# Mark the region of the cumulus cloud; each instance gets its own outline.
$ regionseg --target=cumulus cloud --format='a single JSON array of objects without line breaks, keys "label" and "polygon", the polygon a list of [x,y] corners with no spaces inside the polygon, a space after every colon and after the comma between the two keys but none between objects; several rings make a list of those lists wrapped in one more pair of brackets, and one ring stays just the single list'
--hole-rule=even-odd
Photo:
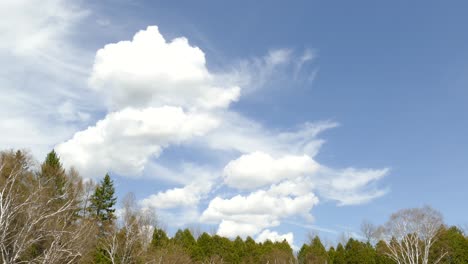
[{"label": "cumulus cloud", "polygon": [[229,237],[254,235],[266,228],[276,226],[280,224],[280,220],[286,218],[296,215],[300,215],[308,219],[312,218],[309,213],[313,206],[317,204],[319,200],[312,192],[301,196],[279,195],[279,194],[262,190],[258,190],[248,195],[237,195],[228,199],[217,197],[210,201],[208,207],[201,216],[202,221],[210,223],[220,223],[217,233]]},{"label": "cumulus cloud", "polygon": [[[374,183],[388,173],[388,169],[374,170],[349,168],[342,170],[331,169],[320,165],[307,155],[297,156],[285,156],[274,159],[271,155],[260,152],[254,152],[240,157],[228,163],[224,170],[224,181],[228,186],[243,190],[255,190],[246,195],[237,195],[231,198],[224,198],[216,197],[211,201],[201,217],[202,221],[219,223],[218,234],[231,237],[238,236],[254,235],[271,227],[278,225],[285,219],[299,215],[310,222],[314,219],[310,213],[312,209],[319,201],[315,193],[319,194],[327,200],[337,201],[339,206],[361,204],[386,194],[386,190],[377,189]],[[269,188],[259,190],[265,187]]]},{"label": "cumulus cloud", "polygon": [[258,242],[264,242],[267,240],[269,240],[273,242],[281,242],[285,240],[291,245],[293,245],[293,242],[294,236],[292,232],[289,232],[285,234],[280,234],[275,231],[270,231],[269,229],[265,229],[264,231],[259,234],[255,240]]},{"label": "cumulus cloud", "polygon": [[218,120],[209,114],[185,112],[180,107],[165,107],[138,109],[127,108],[121,111],[108,114],[104,119],[99,121],[96,125],[76,133],[71,139],[58,145],[56,149],[66,165],[73,165],[86,175],[93,177],[99,177],[109,170],[130,176],[140,174],[151,156],[158,156],[164,148],[171,144],[178,144],[193,137],[202,135],[218,124]]},{"label": "cumulus cloud", "polygon": [[189,108],[200,108],[209,109],[219,107],[227,107],[232,101],[236,101],[240,94],[240,88],[236,86],[223,86],[214,74],[210,73],[206,67],[205,55],[201,49],[191,46],[186,38],[181,37],[168,42],[164,38],[160,33],[157,26],[152,26],[135,34],[132,41],[123,41],[107,45],[97,52],[90,81],[91,86],[98,91],[104,93],[109,102],[111,108],[136,107],[174,105]]},{"label": "cumulus cloud", "polygon": [[202,197],[206,195],[211,189],[212,185],[210,182],[199,182],[187,185],[182,188],[175,188],[171,189],[155,194],[143,199],[140,203],[144,207],[159,209],[178,208],[182,207],[197,206]]},{"label": "cumulus cloud", "polygon": [[295,178],[309,174],[311,174],[318,170],[319,165],[307,155],[297,156],[291,155],[287,155],[276,159],[266,153],[260,152],[256,152],[244,155],[243,155],[237,159],[229,162],[224,169],[224,182],[229,186],[241,189],[254,189],[269,184],[275,183],[284,179]]}]

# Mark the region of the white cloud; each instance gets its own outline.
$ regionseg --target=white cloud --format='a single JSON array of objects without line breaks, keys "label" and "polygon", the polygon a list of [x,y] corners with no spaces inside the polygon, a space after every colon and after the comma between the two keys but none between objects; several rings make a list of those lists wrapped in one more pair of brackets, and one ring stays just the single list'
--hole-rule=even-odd
[{"label": "white cloud", "polygon": [[216,196],[209,204],[207,209],[202,214],[201,221],[211,223],[221,222],[218,230],[218,234],[231,237],[238,236],[255,235],[265,228],[276,226],[280,224],[280,220],[286,218],[297,215],[310,219],[310,210],[318,203],[318,199],[314,194],[310,193],[300,196],[280,195],[262,190],[258,190],[246,196],[241,195],[237,195],[229,199],[224,199]]},{"label": "white cloud", "polygon": [[151,195],[148,197],[141,200],[140,204],[144,207],[159,209],[177,208],[182,207],[197,206],[200,200],[211,190],[212,184],[209,182],[197,182],[188,185],[182,188],[175,188],[171,189]]},{"label": "white cloud", "polygon": [[128,176],[138,175],[142,172],[150,157],[159,155],[164,148],[171,144],[178,144],[193,137],[200,136],[217,126],[218,120],[209,114],[185,112],[179,107],[160,107],[158,108],[148,108],[141,110],[129,108],[109,114],[95,125],[75,134],[72,139],[58,145],[56,149],[66,165],[73,165],[89,177],[99,177],[108,171],[114,171]]},{"label": "white cloud", "polygon": [[68,30],[74,26],[76,22],[88,13],[75,5],[72,1],[64,0],[2,0],[0,3],[0,30],[2,37],[0,44],[0,50],[11,50],[15,55],[30,56],[33,54],[38,55],[58,47],[63,42]]},{"label": "white cloud", "polygon": [[145,30],[137,32],[132,41],[123,41],[107,45],[97,52],[90,81],[91,86],[96,90],[104,94],[108,100],[111,108],[117,109],[129,106],[134,107],[160,106],[167,105],[181,106],[187,108],[201,108],[208,109],[220,107],[227,107],[232,101],[236,101],[240,94],[240,88],[233,85],[226,87],[217,80],[217,76],[209,72],[206,67],[205,54],[197,47],[190,46],[187,39],[182,37],[167,42],[161,34],[156,26],[150,26]]},{"label": "white cloud", "polygon": [[292,179],[314,173],[319,169],[319,165],[307,155],[298,156],[288,155],[276,159],[266,153],[260,152],[255,152],[249,154],[243,155],[237,159],[229,162],[224,169],[224,182],[229,186],[241,189],[253,189],[277,182],[286,179]]},{"label": "white cloud", "polygon": [[156,160],[154,160],[145,167],[144,176],[149,178],[161,180],[172,184],[183,185],[188,185],[196,181],[211,181],[218,177],[219,173],[216,169],[205,166],[201,166],[197,164],[183,161],[179,162],[177,166],[167,166]]},{"label": "white cloud", "polygon": [[0,112],[0,130],[7,131],[8,137],[0,140],[0,148],[29,148],[37,158],[41,159],[56,143],[65,140],[71,136],[75,130],[89,119],[89,113],[95,110],[94,104],[83,88],[86,78],[86,63],[87,53],[74,46],[70,38],[77,24],[83,20],[88,12],[78,5],[76,1],[62,0],[5,0],[0,2],[0,33],[2,37],[0,44]]},{"label": "white cloud", "polygon": [[266,219],[260,219],[255,222],[249,223],[250,222],[237,221],[225,220],[223,219],[219,224],[217,234],[224,237],[233,238],[239,236],[243,238],[254,235],[261,231],[265,227],[274,225],[278,225],[279,223],[272,224]]},{"label": "white cloud", "polygon": [[290,87],[298,85],[310,84],[313,80],[318,70],[312,63],[316,57],[315,52],[309,49],[305,49],[303,53],[299,55],[291,49],[272,49],[265,55],[261,57],[256,57],[241,61],[235,65],[232,69],[223,75],[224,79],[231,83],[237,83],[242,89],[243,95],[251,95],[262,91],[269,92],[276,88],[284,89],[284,86]]},{"label": "white cloud", "polygon": [[293,245],[293,242],[294,236],[292,232],[289,232],[285,234],[280,234],[275,231],[271,231],[268,229],[266,229],[260,233],[255,240],[258,242],[264,242],[267,240],[269,240],[273,242],[281,242],[285,240],[290,244],[288,245]]},{"label": "white cloud", "polygon": [[211,148],[215,150],[234,151],[242,153],[263,152],[277,156],[288,154],[293,155],[300,155],[307,154],[312,157],[316,155],[324,141],[316,137],[319,133],[338,126],[336,122],[327,121],[312,123],[306,123],[299,127],[296,131],[282,132],[272,131],[259,123],[254,121],[234,112],[224,112],[218,115],[221,122],[217,129],[211,131],[204,137],[199,139],[198,145]]},{"label": "white cloud", "polygon": [[385,195],[388,191],[388,189],[380,189],[375,186],[376,182],[388,174],[389,170],[388,168],[380,169],[361,169],[349,168],[342,170],[336,170],[324,168],[322,174],[324,178],[318,182],[320,194],[324,197],[333,200],[338,201],[340,206],[347,205],[354,205],[366,203],[374,199]]}]

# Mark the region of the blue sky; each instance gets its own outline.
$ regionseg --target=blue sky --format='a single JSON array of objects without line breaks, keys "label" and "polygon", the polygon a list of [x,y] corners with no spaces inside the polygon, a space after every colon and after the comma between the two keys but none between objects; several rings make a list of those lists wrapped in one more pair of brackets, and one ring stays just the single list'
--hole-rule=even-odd
[{"label": "blue sky", "polygon": [[468,157],[468,63],[467,4],[462,1],[393,1],[389,2],[361,1],[297,1],[293,3],[264,1],[125,1],[84,1],[46,0],[39,8],[27,1],[4,1],[2,9],[0,56],[2,67],[0,78],[0,127],[5,133],[0,142],[1,148],[29,148],[39,161],[52,148],[56,148],[65,164],[76,166],[84,176],[98,180],[106,170],[115,178],[118,196],[134,191],[141,206],[154,206],[161,220],[171,232],[179,227],[199,225],[224,235],[250,235],[257,239],[286,237],[298,246],[304,241],[307,233],[314,229],[334,243],[342,233],[359,233],[359,225],[364,218],[379,225],[399,209],[429,204],[442,212],[447,223],[453,225],[466,224]]}]

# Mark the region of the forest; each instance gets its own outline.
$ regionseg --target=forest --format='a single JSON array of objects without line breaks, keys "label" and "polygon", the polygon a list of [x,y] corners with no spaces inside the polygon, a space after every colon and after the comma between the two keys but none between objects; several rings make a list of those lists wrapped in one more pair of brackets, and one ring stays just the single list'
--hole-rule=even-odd
[{"label": "forest", "polygon": [[256,242],[252,237],[231,239],[204,232],[195,232],[189,229],[179,230],[171,238],[157,220],[155,210],[140,209],[132,193],[122,198],[122,205],[118,207],[113,181],[109,175],[105,175],[100,182],[85,181],[74,168],[65,169],[56,153],[52,150],[42,163],[36,162],[26,150],[4,150],[0,154],[0,262],[5,264],[20,263],[175,263],[305,263],[349,264],[360,263],[378,264],[403,263],[417,264],[440,263],[468,263],[468,238],[462,227],[446,226],[440,212],[430,207],[403,209],[392,214],[388,221],[378,226],[363,221],[361,229],[363,239],[350,238],[335,245],[324,245],[319,236],[310,236],[310,240],[301,246],[296,253],[286,240],[279,242]]}]

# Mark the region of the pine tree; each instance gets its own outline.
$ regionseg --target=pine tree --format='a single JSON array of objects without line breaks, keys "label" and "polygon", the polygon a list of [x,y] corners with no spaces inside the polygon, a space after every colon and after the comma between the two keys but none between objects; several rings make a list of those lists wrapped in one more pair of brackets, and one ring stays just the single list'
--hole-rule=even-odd
[{"label": "pine tree", "polygon": [[371,245],[359,241],[352,238],[350,238],[347,243],[345,248],[346,250],[346,262],[349,264],[375,264],[375,251]]},{"label": "pine tree", "polygon": [[389,250],[385,242],[381,240],[376,244],[375,248],[376,254],[375,256],[376,264],[394,264],[395,262],[389,257],[386,254],[388,251]]},{"label": "pine tree", "polygon": [[159,228],[155,228],[155,229],[153,232],[151,244],[154,248],[159,249],[164,247],[167,246],[169,239],[165,231]]},{"label": "pine tree", "polygon": [[196,246],[197,242],[188,228],[183,230],[178,230],[175,235],[174,234],[173,240],[175,244],[182,247],[186,252],[188,254],[192,257],[197,253],[196,250]]},{"label": "pine tree", "polygon": [[311,242],[310,246],[308,245],[303,245],[298,255],[299,263],[327,263],[329,262],[329,258],[328,254],[319,237],[315,236]]},{"label": "pine tree", "polygon": [[333,264],[346,264],[346,252],[342,244],[340,242],[337,246],[333,262]]},{"label": "pine tree", "polygon": [[91,204],[90,205],[89,210],[92,216],[96,218],[101,224],[111,223],[115,217],[114,213],[115,211],[114,206],[116,203],[116,197],[114,197],[115,190],[113,184],[113,182],[107,173],[104,178],[98,185],[95,190],[95,191],[90,200]]},{"label": "pine tree", "polygon": [[328,255],[329,261],[330,264],[334,264],[334,262],[336,255],[336,251],[333,246],[331,246],[328,251]]},{"label": "pine tree", "polygon": [[48,187],[51,195],[56,198],[64,195],[66,186],[67,179],[66,175],[59,158],[55,151],[53,150],[49,153],[48,153],[45,160],[41,166],[41,170],[38,176],[43,185],[44,186]]},{"label": "pine tree", "polygon": [[458,227],[453,226],[451,227],[442,227],[439,232],[440,232],[439,238],[434,244],[431,248],[431,253],[430,262],[435,263],[438,258],[441,254],[446,253],[445,257],[441,259],[439,263],[443,264],[447,263],[454,264],[464,263],[468,263],[468,239],[464,237],[463,233]]}]

